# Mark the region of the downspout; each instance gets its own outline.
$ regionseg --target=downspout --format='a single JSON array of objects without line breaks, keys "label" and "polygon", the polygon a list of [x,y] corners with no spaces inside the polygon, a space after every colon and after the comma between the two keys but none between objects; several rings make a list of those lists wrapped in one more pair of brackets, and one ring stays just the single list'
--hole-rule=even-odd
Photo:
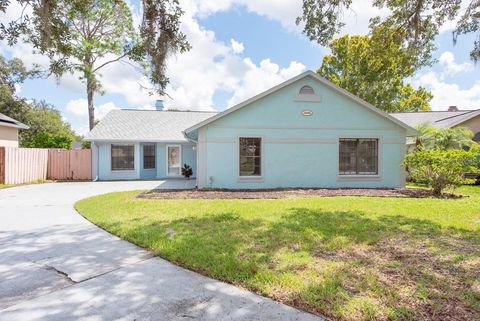
[{"label": "downspout", "polygon": [[[98,148],[95,143],[96,142],[92,141],[92,145],[91,148],[94,147],[96,148],[96,162],[95,179],[94,177],[93,182],[97,182],[99,179],[99,153]],[[93,153],[93,148],[92,151]]]}]

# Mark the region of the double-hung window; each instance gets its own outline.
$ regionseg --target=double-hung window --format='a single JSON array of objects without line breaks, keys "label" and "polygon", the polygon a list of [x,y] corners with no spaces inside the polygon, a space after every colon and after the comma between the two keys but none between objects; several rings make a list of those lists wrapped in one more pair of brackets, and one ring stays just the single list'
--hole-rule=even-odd
[{"label": "double-hung window", "polygon": [[154,169],[156,168],[155,149],[155,144],[144,144],[143,147],[143,168],[146,169]]},{"label": "double-hung window", "polygon": [[260,177],[262,174],[262,160],[261,162],[262,153],[261,138],[255,137],[239,137],[239,176],[244,177]]},{"label": "double-hung window", "polygon": [[134,170],[134,145],[111,145],[111,170]]},{"label": "double-hung window", "polygon": [[342,138],[339,142],[339,175],[378,175],[378,139],[368,138]]}]

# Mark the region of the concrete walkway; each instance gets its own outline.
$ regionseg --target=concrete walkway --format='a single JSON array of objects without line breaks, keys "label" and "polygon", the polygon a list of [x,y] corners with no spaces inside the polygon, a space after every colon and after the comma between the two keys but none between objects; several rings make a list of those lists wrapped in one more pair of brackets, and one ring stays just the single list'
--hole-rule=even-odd
[{"label": "concrete walkway", "polygon": [[32,185],[0,190],[0,320],[211,320],[317,320],[321,319],[232,286],[180,268],[106,232],[98,228],[79,215],[73,208],[73,204],[79,199],[107,192],[155,188],[191,188],[192,181],[173,181],[92,182],[74,183],[57,183]]}]

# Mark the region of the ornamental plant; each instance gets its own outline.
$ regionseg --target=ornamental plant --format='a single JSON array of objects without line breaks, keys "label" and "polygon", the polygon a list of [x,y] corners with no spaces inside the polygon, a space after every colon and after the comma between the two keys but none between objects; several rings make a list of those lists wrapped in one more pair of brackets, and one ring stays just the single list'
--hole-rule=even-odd
[{"label": "ornamental plant", "polygon": [[416,182],[423,183],[431,187],[435,196],[441,196],[443,189],[451,187],[455,187],[461,184],[473,183],[474,180],[465,178],[464,173],[479,173],[478,163],[479,151],[478,145],[468,150],[460,149],[444,149],[440,148],[428,149],[421,149],[407,155],[404,164],[409,170],[411,176]]},{"label": "ornamental plant", "polygon": [[188,179],[193,175],[193,171],[191,167],[192,166],[190,166],[185,163],[182,168],[181,171],[183,176]]}]

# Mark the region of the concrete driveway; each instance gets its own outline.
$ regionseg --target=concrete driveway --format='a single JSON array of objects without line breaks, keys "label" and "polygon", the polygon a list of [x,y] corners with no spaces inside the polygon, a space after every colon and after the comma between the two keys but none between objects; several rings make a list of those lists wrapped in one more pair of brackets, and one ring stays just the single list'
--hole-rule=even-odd
[{"label": "concrete driveway", "polygon": [[0,190],[0,320],[211,320],[317,320],[321,319],[224,283],[216,281],[178,267],[149,253],[98,228],[86,220],[73,209],[73,204],[78,200],[86,197],[109,192],[161,187],[168,188],[183,188],[191,186],[191,181],[172,181],[91,182],[39,184]]}]

